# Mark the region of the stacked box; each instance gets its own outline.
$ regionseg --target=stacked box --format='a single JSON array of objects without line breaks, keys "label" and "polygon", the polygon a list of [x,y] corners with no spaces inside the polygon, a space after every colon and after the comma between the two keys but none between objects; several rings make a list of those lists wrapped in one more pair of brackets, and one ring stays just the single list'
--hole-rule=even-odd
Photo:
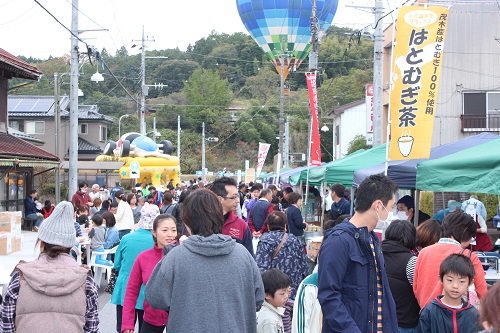
[{"label": "stacked box", "polygon": [[22,237],[21,232],[22,216],[22,212],[17,211],[13,212],[0,212],[0,255],[6,255],[11,253],[16,252],[21,250],[21,239]]}]

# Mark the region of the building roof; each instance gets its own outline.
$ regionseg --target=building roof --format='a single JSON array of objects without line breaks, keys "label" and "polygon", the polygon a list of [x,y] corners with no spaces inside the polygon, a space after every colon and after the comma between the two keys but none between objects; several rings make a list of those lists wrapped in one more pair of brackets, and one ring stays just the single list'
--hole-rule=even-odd
[{"label": "building roof", "polygon": [[341,114],[342,113],[351,108],[353,108],[363,104],[366,102],[365,99],[361,99],[363,100],[360,100],[346,104],[336,108],[328,113],[328,116]]},{"label": "building roof", "polygon": [[102,153],[102,149],[100,147],[93,144],[79,137],[78,140],[78,152],[81,153]]},{"label": "building roof", "polygon": [[78,107],[79,119],[86,120],[103,120],[109,122],[113,122],[113,118],[104,115],[99,112],[99,109],[97,105],[79,105]]},{"label": "building roof", "polygon": [[59,161],[59,158],[32,144],[26,141],[9,134],[0,132],[0,159],[7,158],[18,158],[34,160],[44,160]]},{"label": "building roof", "polygon": [[27,134],[10,127],[8,127],[8,133],[16,137],[24,140],[34,144],[35,145],[40,146],[44,144],[45,142],[42,140],[38,138]]},{"label": "building roof", "polygon": [[[54,96],[37,96],[15,95],[10,95],[8,98],[8,115],[11,117],[54,117]],[[113,122],[113,118],[101,114],[97,105],[79,105],[78,108],[79,120],[99,120],[111,123]],[[61,113],[60,112],[61,118],[68,118],[70,114],[69,109],[69,105],[70,101],[69,96],[61,96],[59,102]]]},{"label": "building roof", "polygon": [[12,77],[35,80],[39,80],[43,73],[35,67],[18,58],[1,48],[0,49],[0,69],[9,72]]}]

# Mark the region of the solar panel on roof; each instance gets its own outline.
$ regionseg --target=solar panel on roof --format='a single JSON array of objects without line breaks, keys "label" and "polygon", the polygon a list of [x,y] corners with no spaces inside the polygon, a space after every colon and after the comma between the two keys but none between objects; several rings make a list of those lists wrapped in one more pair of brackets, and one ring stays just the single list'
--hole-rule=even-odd
[{"label": "solar panel on roof", "polygon": [[52,107],[55,101],[51,98],[35,98],[31,97],[23,98],[15,98],[9,97],[8,106],[8,111],[19,113],[47,113]]},{"label": "solar panel on roof", "polygon": [[54,103],[54,100],[52,99],[37,99],[31,109],[31,112],[41,112],[45,113],[48,112]]}]

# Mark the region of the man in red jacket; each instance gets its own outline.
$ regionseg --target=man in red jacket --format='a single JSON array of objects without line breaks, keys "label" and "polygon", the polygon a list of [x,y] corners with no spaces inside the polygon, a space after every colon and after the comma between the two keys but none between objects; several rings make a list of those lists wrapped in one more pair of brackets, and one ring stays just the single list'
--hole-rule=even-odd
[{"label": "man in red jacket", "polygon": [[249,252],[254,256],[252,241],[252,235],[247,224],[243,219],[238,217],[235,213],[236,206],[239,205],[239,197],[236,180],[228,177],[222,177],[217,179],[210,185],[209,189],[217,195],[222,206],[225,220],[222,231],[223,234],[231,236],[233,238],[239,243],[246,247]]}]

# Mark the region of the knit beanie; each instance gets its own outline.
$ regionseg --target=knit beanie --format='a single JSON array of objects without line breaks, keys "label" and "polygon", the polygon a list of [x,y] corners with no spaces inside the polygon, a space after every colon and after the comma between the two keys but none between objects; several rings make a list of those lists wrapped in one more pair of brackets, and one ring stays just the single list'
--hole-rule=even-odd
[{"label": "knit beanie", "polygon": [[62,246],[66,248],[70,248],[74,246],[76,239],[76,233],[74,225],[74,207],[72,203],[67,201],[61,201],[55,208],[51,215],[43,221],[39,229],[38,238],[45,243],[49,244]]},{"label": "knit beanie", "polygon": [[136,229],[140,228],[149,230],[153,229],[153,224],[154,220],[160,213],[158,206],[154,204],[145,203],[141,210],[141,216],[139,221],[136,226]]},{"label": "knit beanie", "polygon": [[408,210],[413,208],[414,209],[415,207],[414,200],[411,196],[407,195],[405,195],[397,201],[397,204],[399,204],[401,203],[405,205],[408,209]]}]

